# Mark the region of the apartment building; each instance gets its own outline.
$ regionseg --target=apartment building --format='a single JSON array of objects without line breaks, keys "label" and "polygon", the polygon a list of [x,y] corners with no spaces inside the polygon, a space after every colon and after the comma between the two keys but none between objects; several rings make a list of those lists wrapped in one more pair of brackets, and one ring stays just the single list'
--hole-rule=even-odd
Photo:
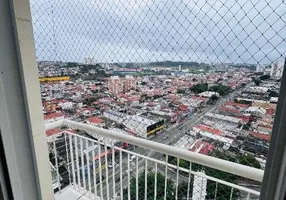
[{"label": "apartment building", "polygon": [[128,91],[131,89],[136,87],[136,79],[132,76],[127,76],[124,78],[122,78],[118,76],[111,76],[113,77],[109,78],[107,83],[108,89],[111,93],[115,93],[115,94]]}]

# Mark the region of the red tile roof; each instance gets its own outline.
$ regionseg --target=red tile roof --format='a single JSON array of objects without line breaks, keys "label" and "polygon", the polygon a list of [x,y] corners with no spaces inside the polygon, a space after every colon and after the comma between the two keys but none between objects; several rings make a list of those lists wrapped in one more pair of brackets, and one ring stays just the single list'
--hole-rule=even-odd
[{"label": "red tile roof", "polygon": [[269,125],[270,124],[266,125],[262,124],[258,124],[258,127],[263,127],[269,129],[271,129],[272,131],[273,126]]},{"label": "red tile roof", "polygon": [[274,115],[276,111],[276,109],[269,108],[266,110],[266,114],[270,115]]},{"label": "red tile roof", "polygon": [[202,131],[211,133],[217,135],[222,135],[223,133],[224,132],[218,129],[216,129],[212,127],[206,125],[202,125],[200,124],[193,127],[200,129]]},{"label": "red tile roof", "polygon": [[214,145],[210,144],[206,145],[198,152],[205,155],[207,155],[214,149]]},{"label": "red tile roof", "polygon": [[57,134],[61,132],[62,132],[62,130],[58,128],[53,128],[55,129],[51,129],[46,131],[46,135],[49,136]]},{"label": "red tile roof", "polygon": [[226,102],[225,105],[230,106],[240,107],[243,108],[247,109],[248,107],[248,105],[238,103],[230,102]]},{"label": "red tile roof", "polygon": [[86,120],[89,121],[90,123],[101,124],[99,123],[104,123],[104,120],[100,118],[96,117],[91,117]]},{"label": "red tile roof", "polygon": [[203,101],[207,101],[208,99],[208,98],[197,96],[192,96],[191,99],[195,99]]},{"label": "red tile roof", "polygon": [[44,120],[53,119],[58,117],[62,117],[63,115],[60,113],[52,113],[44,115]]},{"label": "red tile roof", "polygon": [[182,111],[187,111],[188,109],[189,108],[185,105],[181,105],[177,108]]},{"label": "red tile roof", "polygon": [[211,144],[207,142],[199,141],[198,140],[190,146],[189,151],[197,152],[202,154],[207,155],[211,152],[210,151],[214,149],[214,145]]},{"label": "red tile roof", "polygon": [[72,129],[67,129],[66,131],[70,132],[71,133],[76,133],[76,131]]},{"label": "red tile roof", "polygon": [[223,106],[222,105],[219,109],[221,110],[230,112],[239,114],[240,112],[240,111],[236,109]]},{"label": "red tile roof", "polygon": [[239,116],[238,118],[242,120],[247,123],[252,119],[252,116],[248,116],[244,115],[246,116]]},{"label": "red tile roof", "polygon": [[253,137],[263,140],[268,141],[270,141],[271,137],[271,136],[267,134],[263,134],[258,132],[252,131],[251,134]]}]

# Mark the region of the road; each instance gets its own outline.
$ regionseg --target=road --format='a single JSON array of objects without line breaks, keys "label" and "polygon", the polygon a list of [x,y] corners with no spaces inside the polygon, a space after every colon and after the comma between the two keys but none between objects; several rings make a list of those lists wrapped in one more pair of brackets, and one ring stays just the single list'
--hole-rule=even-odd
[{"label": "road", "polygon": [[[235,91],[231,93],[226,96],[220,98],[214,105],[202,108],[200,113],[193,115],[186,121],[180,125],[173,127],[166,131],[156,135],[151,138],[150,140],[160,143],[171,145],[173,145],[179,141],[185,134],[193,126],[201,121],[205,113],[209,112],[213,112],[226,102],[233,99],[236,95],[240,93],[243,88]],[[138,147],[136,147],[133,152],[153,158],[159,160],[164,160],[164,155],[160,153]],[[122,158],[122,164],[121,162],[123,178],[122,183],[123,187],[127,187],[129,182],[128,177],[126,172],[128,164],[128,159],[126,154]],[[109,170],[108,175],[108,179],[109,197],[113,197],[113,185],[112,187],[113,179],[113,175],[112,170],[108,169]],[[141,158],[138,162],[138,168],[144,171],[145,165],[145,160]],[[169,169],[168,174],[168,178],[170,178],[176,182],[177,178],[176,173],[172,172]],[[103,188],[103,198],[107,199],[107,186],[105,181]],[[165,174],[165,166],[158,166],[158,170],[164,174]],[[115,170],[114,176],[120,176],[120,170],[118,166]],[[120,181],[114,185],[116,185],[116,193],[120,192]],[[187,181],[187,178],[179,174],[179,181]],[[154,163],[148,163],[146,168],[154,168]],[[132,172],[136,171],[135,163],[132,167],[130,163],[130,167],[132,170]],[[167,134],[169,138],[165,139],[165,137]],[[137,173],[130,173],[130,178],[133,174]],[[103,171],[104,176],[105,175],[106,171]]]}]

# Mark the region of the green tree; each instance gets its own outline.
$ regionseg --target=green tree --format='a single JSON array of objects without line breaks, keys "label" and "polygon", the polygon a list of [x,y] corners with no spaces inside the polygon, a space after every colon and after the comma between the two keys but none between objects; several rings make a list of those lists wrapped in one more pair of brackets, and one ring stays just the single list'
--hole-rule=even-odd
[{"label": "green tree", "polygon": [[220,85],[215,85],[210,87],[209,90],[212,91],[219,93],[221,96],[224,96],[231,92],[231,87],[227,86],[226,86],[219,84]]},{"label": "green tree", "polygon": [[66,66],[66,67],[71,68],[79,66],[78,65],[78,63],[76,62],[68,62]]},{"label": "green tree", "polygon": [[270,78],[270,75],[262,75],[262,77],[261,75],[259,79],[262,80],[266,80]]},{"label": "green tree", "polygon": [[261,80],[259,79],[254,79],[254,82],[256,86],[259,86],[261,82]]},{"label": "green tree", "polygon": [[218,96],[214,95],[213,95],[209,98],[208,103],[209,104],[214,104],[214,102],[215,102],[220,98]]},{"label": "green tree", "polygon": [[270,90],[269,95],[271,97],[278,97],[279,94],[277,94],[279,93],[273,90]]},{"label": "green tree", "polygon": [[260,162],[256,160],[255,157],[252,156],[248,154],[246,155],[242,155],[244,156],[239,157],[239,159],[238,159],[240,164],[246,165],[252,167],[260,169],[261,167],[260,163],[258,163]]},{"label": "green tree", "polygon": [[[154,199],[155,179],[155,173],[149,171],[147,175],[147,198],[148,200],[152,200]],[[165,176],[160,173],[157,173],[157,199],[159,200],[163,200],[164,198],[165,184]],[[145,198],[145,171],[143,171],[138,177],[138,200],[144,200]],[[174,183],[171,179],[168,179],[167,182],[167,190],[166,199],[169,200],[175,200]],[[136,178],[133,177],[130,182],[130,199],[136,199]],[[123,192],[123,199],[128,199],[128,190],[126,187]]]},{"label": "green tree", "polygon": [[99,99],[96,97],[91,97],[87,98],[82,101],[84,105],[85,104],[89,106],[91,106],[93,102],[97,101]]},{"label": "green tree", "polygon": [[[206,175],[219,179],[232,183],[237,183],[238,177],[235,175],[222,171],[208,167],[200,165],[201,164],[192,163],[192,170],[195,171],[204,171]],[[220,200],[225,200],[230,199],[231,193],[231,188],[227,186],[222,184],[215,184],[217,183],[209,180],[207,182],[207,195],[206,199],[214,199],[215,197],[215,193],[217,192],[217,199]],[[235,158],[224,151],[216,151],[213,153],[215,157],[229,161],[234,162],[236,162],[236,158]],[[182,159],[180,159],[179,164],[180,167],[184,168],[189,169],[190,165],[190,162]],[[177,158],[169,156],[168,161],[170,164],[177,165]],[[232,197],[234,198],[238,197],[240,191],[234,190],[233,191]],[[180,184],[180,187],[182,187],[185,189],[180,188],[182,192],[184,190],[187,191],[187,187],[186,184]],[[191,183],[190,188],[194,187],[193,186],[193,176],[190,182]],[[188,174],[180,173],[183,175],[188,176]],[[217,191],[216,189],[216,185],[217,185]],[[187,193],[185,191],[185,193],[183,195]]]},{"label": "green tree", "polygon": [[195,85],[190,89],[195,93],[200,93],[204,92],[208,90],[208,84],[207,83],[204,83]]},{"label": "green tree", "polygon": [[249,130],[250,126],[247,124],[243,124],[243,129],[245,130]]},{"label": "green tree", "polygon": [[[179,182],[178,189],[178,199],[187,199],[187,195],[189,183],[184,181],[180,183]],[[189,199],[192,197],[193,187],[192,188],[193,183],[192,185],[193,181],[193,176],[191,176],[191,178],[189,190]]]},{"label": "green tree", "polygon": [[184,94],[186,91],[183,89],[179,89],[178,88],[177,93],[182,94]]}]

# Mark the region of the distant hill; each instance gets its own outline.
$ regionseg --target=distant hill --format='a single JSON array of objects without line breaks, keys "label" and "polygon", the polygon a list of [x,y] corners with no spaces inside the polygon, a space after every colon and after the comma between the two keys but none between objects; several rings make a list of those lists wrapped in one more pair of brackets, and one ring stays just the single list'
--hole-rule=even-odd
[{"label": "distant hill", "polygon": [[206,64],[202,64],[195,62],[191,62],[175,61],[161,61],[157,62],[153,62],[149,63],[150,66],[167,67],[179,67],[177,66],[181,65],[181,67],[190,67],[194,66],[195,67],[203,66]]}]

